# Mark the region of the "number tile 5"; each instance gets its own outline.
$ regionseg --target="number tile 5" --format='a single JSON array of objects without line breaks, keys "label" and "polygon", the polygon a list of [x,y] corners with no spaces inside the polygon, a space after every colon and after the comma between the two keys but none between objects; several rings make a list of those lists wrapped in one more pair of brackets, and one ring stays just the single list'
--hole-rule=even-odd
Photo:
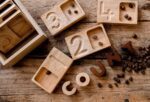
[{"label": "number tile 5", "polygon": [[72,57],[74,60],[79,59],[88,55],[96,52],[111,46],[109,39],[104,28],[102,24],[100,25],[98,25],[84,30],[76,34],[71,35],[65,38],[67,45]]}]

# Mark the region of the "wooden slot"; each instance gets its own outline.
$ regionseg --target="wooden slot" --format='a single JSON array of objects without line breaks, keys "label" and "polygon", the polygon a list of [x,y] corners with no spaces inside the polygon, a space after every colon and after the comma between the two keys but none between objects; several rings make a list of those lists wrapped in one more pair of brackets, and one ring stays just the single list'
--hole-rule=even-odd
[{"label": "wooden slot", "polygon": [[51,10],[43,14],[41,17],[46,26],[53,36],[54,35],[55,35],[66,29],[83,18],[84,16],[85,18],[85,14],[78,2],[75,0],[65,0],[65,1],[56,6]]},{"label": "wooden slot", "polygon": [[6,0],[0,0],[0,4],[1,4]]},{"label": "wooden slot", "polygon": [[109,39],[107,36],[107,35],[103,26],[104,25],[97,25],[99,26],[95,26],[91,28],[85,30],[76,34],[71,35],[65,38],[68,48],[71,54],[73,59],[78,59],[86,56],[93,53],[101,50],[111,46]]},{"label": "wooden slot", "polygon": [[13,10],[7,14],[7,15],[2,18],[3,20],[3,21],[7,19],[12,16],[16,11],[17,13],[17,10],[13,9],[15,10]]},{"label": "wooden slot", "polygon": [[110,23],[125,24],[137,24],[138,20],[138,1],[136,0],[114,0],[116,1],[112,0],[98,0],[97,18],[97,22],[100,23]]},{"label": "wooden slot", "polygon": [[52,93],[57,85],[64,75],[69,68],[73,61],[73,60],[63,53],[56,48],[53,48],[41,66],[32,79],[33,82],[43,89],[49,93]]},{"label": "wooden slot", "polygon": [[0,10],[0,15],[2,13],[10,7],[13,5],[11,4],[7,4],[6,6],[1,9]]}]

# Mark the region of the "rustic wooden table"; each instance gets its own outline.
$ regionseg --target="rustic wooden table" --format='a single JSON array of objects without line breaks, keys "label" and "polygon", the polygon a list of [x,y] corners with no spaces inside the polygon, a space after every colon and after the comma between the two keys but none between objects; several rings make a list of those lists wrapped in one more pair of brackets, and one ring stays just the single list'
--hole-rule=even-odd
[{"label": "rustic wooden table", "polygon": [[[146,72],[146,75],[136,74],[128,74],[127,77],[132,75],[135,81],[128,86],[123,84],[118,88],[108,89],[107,84],[112,82],[112,79],[115,74],[120,71],[120,68],[113,69],[109,67],[103,55],[103,51],[87,57],[74,64],[69,70],[60,83],[53,94],[49,94],[44,91],[31,82],[32,75],[33,76],[43,61],[50,50],[54,46],[58,47],[62,51],[67,54],[69,53],[64,41],[64,37],[69,35],[80,31],[85,28],[90,27],[93,25],[96,25],[96,16],[97,0],[79,0],[79,2],[83,8],[87,15],[87,17],[67,30],[63,32],[57,37],[53,38],[49,33],[40,18],[41,14],[42,14],[63,0],[22,0],[24,5],[25,5],[31,14],[42,28],[49,36],[49,40],[42,44],[39,48],[35,49],[32,53],[27,56],[15,66],[10,68],[0,68],[0,102],[124,102],[124,99],[128,98],[132,102],[150,102],[150,72],[149,68]],[[138,25],[131,25],[133,26],[125,25],[105,25],[106,30],[111,41],[115,48],[119,50],[120,49],[120,45],[128,41],[132,41],[135,47],[142,46],[146,46],[150,44],[150,0],[139,0],[139,21]],[[65,80],[70,80],[75,82],[75,77],[78,73],[83,71],[89,73],[91,78],[91,82],[89,86],[85,88],[78,88],[79,92],[75,95],[70,97],[63,95],[61,88],[61,83]],[[100,80],[94,76],[89,72],[89,65],[95,62],[95,58],[100,59],[104,59],[102,60],[107,67],[109,75],[108,80]],[[97,86],[98,81],[99,82],[103,83],[104,87],[100,89]],[[136,40],[132,38],[132,37],[135,32],[139,38]]]}]

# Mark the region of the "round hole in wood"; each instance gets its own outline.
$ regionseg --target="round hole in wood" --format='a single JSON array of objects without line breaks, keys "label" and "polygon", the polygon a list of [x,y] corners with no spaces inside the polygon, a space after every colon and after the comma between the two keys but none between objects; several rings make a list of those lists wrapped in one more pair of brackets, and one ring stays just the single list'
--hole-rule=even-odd
[{"label": "round hole in wood", "polygon": [[71,91],[73,89],[73,85],[71,84],[69,85],[65,88],[69,91]]},{"label": "round hole in wood", "polygon": [[80,79],[81,82],[85,82],[86,80],[86,78],[82,76]]}]

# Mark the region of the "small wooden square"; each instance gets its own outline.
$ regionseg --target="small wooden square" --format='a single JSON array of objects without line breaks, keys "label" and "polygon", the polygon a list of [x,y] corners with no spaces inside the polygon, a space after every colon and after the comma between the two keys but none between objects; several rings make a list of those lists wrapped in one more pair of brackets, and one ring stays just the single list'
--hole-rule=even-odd
[{"label": "small wooden square", "polygon": [[66,55],[56,48],[53,48],[41,66],[32,79],[33,82],[43,89],[49,93],[52,93],[59,82],[62,78],[69,68],[73,61],[73,60]]},{"label": "small wooden square", "polygon": [[111,23],[126,24],[137,24],[138,20],[138,1],[136,0],[98,0],[97,16],[97,22],[100,23]]},{"label": "small wooden square", "polygon": [[51,10],[42,15],[41,17],[49,31],[50,31],[52,35],[55,35],[66,29],[83,18],[85,15],[85,14],[79,3],[78,4],[77,0],[65,0],[65,1],[56,6]]},{"label": "small wooden square", "polygon": [[85,30],[79,33],[71,35],[65,38],[68,48],[71,54],[73,59],[75,59],[75,60],[83,57],[93,53],[101,50],[111,46],[109,39],[103,26],[104,25],[98,25],[96,26],[95,26],[91,28]]}]

